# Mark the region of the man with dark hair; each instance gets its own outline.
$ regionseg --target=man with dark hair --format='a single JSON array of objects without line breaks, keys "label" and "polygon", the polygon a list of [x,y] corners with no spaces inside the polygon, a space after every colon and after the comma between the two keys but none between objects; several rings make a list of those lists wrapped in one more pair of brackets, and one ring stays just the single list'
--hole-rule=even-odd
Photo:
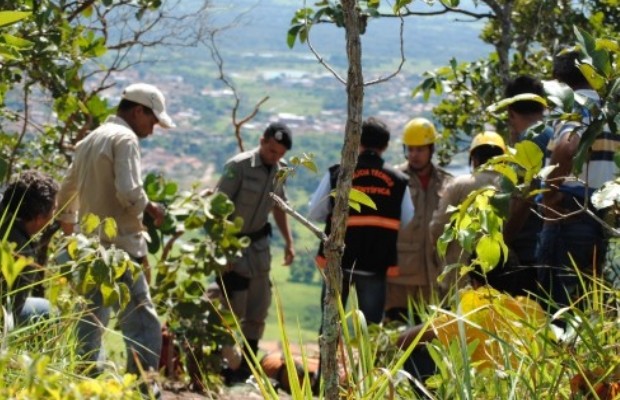
[{"label": "man with dark hair", "polygon": [[242,217],[243,225],[240,235],[250,237],[251,245],[243,251],[243,255],[229,265],[229,271],[223,274],[218,281],[230,308],[239,320],[246,340],[249,347],[240,367],[235,371],[226,371],[226,383],[244,382],[251,373],[247,360],[250,349],[255,355],[258,350],[258,344],[263,334],[268,311],[271,301],[271,284],[269,274],[271,265],[270,240],[272,233],[271,224],[267,221],[271,212],[276,224],[285,241],[284,258],[284,265],[288,266],[293,262],[295,255],[293,240],[286,213],[278,207],[274,207],[274,201],[268,196],[272,192],[286,200],[283,185],[277,181],[278,172],[286,164],[280,160],[292,146],[292,133],[284,123],[272,123],[264,131],[257,148],[237,155],[227,161],[216,190],[226,194],[235,206],[234,217]]},{"label": "man with dark hair", "polygon": [[[343,270],[342,301],[345,306],[352,286],[355,288],[360,309],[369,323],[380,323],[383,317],[386,289],[386,275],[389,268],[396,265],[397,259],[396,243],[399,229],[413,218],[413,207],[406,177],[403,173],[385,165],[381,156],[388,146],[390,134],[384,123],[375,118],[369,118],[363,123],[359,156],[353,177],[353,188],[366,194],[375,202],[376,210],[362,205],[359,212],[351,211],[347,221],[347,230],[345,238],[345,248],[341,265]],[[326,224],[325,231],[329,236],[334,202],[329,194],[336,186],[340,165],[331,166],[311,198],[309,218]],[[317,259],[318,266],[324,267],[326,262],[321,242]],[[325,295],[325,284],[322,293],[322,299]]]},{"label": "man with dark hair", "polygon": [[[59,194],[59,205],[64,208],[60,218],[65,232],[70,235],[78,221],[78,216],[93,214],[101,218],[114,218],[118,230],[115,237],[108,237],[101,229],[100,238],[104,246],[115,246],[125,251],[139,264],[146,265],[147,246],[142,223],[144,211],[148,213],[158,226],[164,220],[164,209],[159,205],[148,200],[142,185],[139,140],[150,136],[156,124],[166,128],[175,127],[165,109],[165,100],[161,91],[153,85],[142,83],[128,85],[123,91],[116,115],[108,117],[107,121],[78,143],[73,162],[69,168]],[[137,374],[142,370],[157,370],[161,348],[161,326],[150,296],[148,283],[144,273],[139,273],[135,279],[128,270],[120,279],[130,288],[130,301],[117,317],[124,336],[127,349],[127,372]],[[79,352],[86,360],[96,362],[100,357],[102,336],[110,316],[110,308],[104,306],[100,291],[95,291],[89,297],[90,307],[78,325]]]},{"label": "man with dark hair", "polygon": [[540,269],[538,276],[542,287],[541,299],[551,298],[550,307],[552,311],[569,305],[583,293],[582,281],[587,284],[589,280],[580,278],[574,267],[579,268],[581,274],[597,276],[604,253],[603,227],[589,215],[582,212],[569,217],[565,215],[579,210],[584,206],[592,208],[592,204],[585,204],[594,190],[598,189],[606,182],[614,179],[617,175],[617,168],[613,160],[614,155],[620,148],[620,135],[616,132],[611,132],[609,126],[604,126],[603,131],[595,140],[591,147],[586,163],[583,167],[580,176],[576,177],[573,172],[574,162],[582,135],[593,121],[588,104],[601,103],[598,93],[591,88],[587,80],[578,67],[582,56],[578,50],[562,50],[555,58],[553,68],[554,78],[570,87],[574,92],[574,109],[564,111],[581,114],[581,121],[561,121],[554,128],[555,133],[549,144],[550,158],[546,165],[558,165],[547,177],[545,185],[548,190],[543,193],[542,211],[546,218],[540,236],[537,251],[538,262],[546,267]]},{"label": "man with dark hair", "polygon": [[[528,293],[535,293],[538,287],[537,280],[537,261],[535,255],[538,235],[542,227],[542,219],[531,210],[537,206],[532,198],[524,198],[513,196],[510,205],[510,214],[504,225],[504,239],[511,252],[509,262],[513,263],[511,275],[505,277],[513,283],[512,287],[516,290],[512,295],[524,295]],[[545,93],[542,83],[536,78],[526,75],[522,75],[510,80],[505,89],[505,97],[512,100],[507,109],[510,141],[513,145],[526,140],[534,142],[544,154],[554,131],[550,127],[542,125],[546,106]],[[529,129],[539,124],[543,130],[538,134]],[[535,181],[531,189],[539,189],[541,182]]]},{"label": "man with dark hair", "polygon": [[[56,195],[58,191],[58,185],[51,177],[34,170],[27,170],[20,174],[6,189],[0,203],[0,238],[16,245],[15,251],[19,255],[32,258],[37,260],[40,244],[34,237],[50,224],[56,207]],[[43,287],[39,283],[43,277],[42,264],[38,263],[25,267],[17,278],[12,287],[8,288],[4,279],[0,273],[0,295],[2,300],[1,304],[6,307],[8,312],[14,316],[18,323],[28,322],[32,318],[49,315],[50,303],[43,296]]]},{"label": "man with dark hair", "polygon": [[[535,143],[544,153],[552,134],[552,129],[544,129],[540,134],[536,135],[528,129],[542,122],[544,117],[544,113],[546,108],[546,103],[544,99],[545,93],[544,88],[540,80],[528,75],[521,75],[509,81],[505,90],[505,98],[517,100],[507,106],[508,114],[508,126],[510,134],[510,142],[512,145],[525,139],[528,139]],[[523,99],[517,101],[519,95],[532,95],[539,96],[532,100]]]}]

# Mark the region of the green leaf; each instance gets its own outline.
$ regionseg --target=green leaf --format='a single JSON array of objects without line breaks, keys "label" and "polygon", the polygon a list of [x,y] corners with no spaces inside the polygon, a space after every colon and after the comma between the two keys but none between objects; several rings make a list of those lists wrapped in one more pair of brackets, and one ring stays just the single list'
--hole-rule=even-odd
[{"label": "green leaf", "polygon": [[0,248],[0,253],[1,271],[9,289],[11,289],[14,283],[25,267],[33,263],[33,259],[19,255],[16,257],[13,256],[13,247],[10,243],[3,241]]},{"label": "green leaf", "polygon": [[610,39],[601,38],[597,38],[595,41],[595,46],[596,50],[605,50],[610,52],[619,53],[620,53],[620,42]]},{"label": "green leaf", "polygon": [[117,226],[116,222],[113,218],[107,217],[109,218],[105,218],[103,224],[104,224],[103,229],[106,236],[110,239],[114,239],[117,235]]},{"label": "green leaf", "polygon": [[491,205],[495,208],[500,216],[504,218],[508,218],[510,207],[511,193],[497,193],[490,198]]},{"label": "green leaf", "polygon": [[72,260],[76,260],[78,256],[78,242],[76,238],[72,236],[69,241],[67,245],[67,251],[69,255]]},{"label": "green leaf", "polygon": [[82,232],[86,234],[92,234],[95,230],[99,226],[101,222],[99,217],[96,215],[92,214],[88,214],[82,219],[81,228]]},{"label": "green leaf", "polygon": [[[590,60],[593,68],[598,71],[602,72],[605,76],[609,76],[612,72],[611,60],[608,53],[603,50],[597,49],[596,42],[590,34],[584,30],[575,26],[574,28],[577,39],[581,46],[581,49]],[[581,63],[579,67],[581,67]]]},{"label": "green leaf", "polygon": [[515,170],[511,166],[504,164],[493,164],[486,168],[499,173],[507,179],[514,185],[518,185],[518,176]]},{"label": "green leaf", "polygon": [[[301,29],[305,28],[305,26],[303,25],[296,25],[289,29],[287,33],[287,46],[292,49],[294,47],[297,36],[298,36]],[[303,42],[300,37],[300,42],[304,43]]]},{"label": "green leaf", "polygon": [[318,169],[315,162],[311,160],[303,160],[302,163],[303,166],[311,171],[315,173],[318,173]]},{"label": "green leaf", "polygon": [[130,290],[128,286],[124,283],[120,282],[117,286],[119,295],[119,298],[120,308],[123,309],[126,307],[129,302],[131,298]]},{"label": "green leaf", "polygon": [[12,24],[28,17],[33,13],[29,12],[7,11],[0,11],[0,27]]},{"label": "green leaf", "polygon": [[514,156],[515,162],[516,162],[525,169],[529,171],[534,170],[538,171],[542,166],[544,154],[537,145],[533,141],[525,140],[520,142],[515,145],[516,153]]},{"label": "green leaf", "polygon": [[34,43],[28,40],[21,38],[5,33],[1,35],[3,40],[7,45],[22,49],[33,47]]},{"label": "green leaf", "polygon": [[581,72],[587,80],[591,87],[595,90],[599,90],[604,87],[606,82],[604,77],[597,72],[592,65],[585,63],[581,63],[578,67]]},{"label": "green leaf", "polygon": [[226,218],[234,212],[234,204],[225,194],[220,192],[216,192],[216,193],[212,195],[209,201],[205,202],[205,209],[204,211],[206,215],[215,217]]},{"label": "green leaf", "polygon": [[111,282],[110,275],[110,268],[102,259],[98,258],[93,262],[89,272],[94,280],[97,284],[101,284],[105,282]]},{"label": "green leaf", "polygon": [[173,196],[177,193],[178,189],[178,184],[175,182],[167,182],[164,187],[164,194],[167,196]]},{"label": "green leaf", "polygon": [[499,243],[491,237],[484,235],[479,240],[476,246],[476,253],[482,269],[485,273],[489,272],[492,269],[499,263],[501,256],[501,248]]},{"label": "green leaf", "polygon": [[116,306],[118,303],[119,305],[120,295],[116,284],[107,282],[103,282],[100,287],[100,289],[102,296],[103,304],[105,307],[109,307]]},{"label": "green leaf", "polygon": [[351,202],[358,203],[366,206],[374,210],[377,209],[376,205],[372,199],[372,198],[365,194],[365,193],[354,188],[352,188],[349,194],[349,203],[351,206]]}]

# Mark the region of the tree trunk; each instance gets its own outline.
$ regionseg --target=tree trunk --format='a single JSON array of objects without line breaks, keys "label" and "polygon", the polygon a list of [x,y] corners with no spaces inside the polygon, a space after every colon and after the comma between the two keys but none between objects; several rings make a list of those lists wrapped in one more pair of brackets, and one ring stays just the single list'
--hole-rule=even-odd
[{"label": "tree trunk", "polygon": [[360,21],[356,0],[341,0],[344,13],[347,52],[349,64],[347,83],[347,118],[345,130],[345,139],[342,153],[332,220],[332,230],[325,247],[327,261],[326,276],[326,292],[324,300],[323,331],[320,339],[321,349],[321,368],[325,389],[325,398],[329,400],[337,400],[339,396],[339,371],[337,359],[340,330],[340,322],[338,308],[338,301],[341,292],[342,278],[342,273],[340,268],[348,215],[348,205],[349,193],[352,187],[352,177],[356,165],[361,133],[363,101],[363,78],[361,62]]},{"label": "tree trunk", "polygon": [[494,0],[488,0],[484,2],[491,8],[497,19],[500,27],[500,37],[498,41],[493,44],[497,53],[499,61],[499,73],[504,84],[504,85],[510,80],[510,49],[514,40],[512,17],[513,7],[513,1],[508,1],[504,3]]}]

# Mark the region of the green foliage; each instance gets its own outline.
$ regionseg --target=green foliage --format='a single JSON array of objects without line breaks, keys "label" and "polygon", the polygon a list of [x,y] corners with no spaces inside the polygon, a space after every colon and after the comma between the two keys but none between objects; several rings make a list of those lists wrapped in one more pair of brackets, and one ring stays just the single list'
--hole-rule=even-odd
[{"label": "green foliage", "polygon": [[[542,166],[543,154],[536,144],[530,141],[522,141],[516,145],[514,151],[510,151],[506,154],[493,158],[480,168],[497,173],[502,179],[502,184],[500,188],[490,187],[481,188],[470,193],[462,203],[450,210],[454,212],[437,244],[437,250],[440,256],[445,256],[448,245],[451,241],[457,241],[462,249],[471,254],[477,254],[471,265],[479,265],[485,273],[497,266],[501,259],[507,260],[508,249],[503,240],[503,221],[508,218],[510,198],[514,196],[525,198],[532,196],[532,183]],[[465,270],[469,270],[472,266],[467,266]]]},{"label": "green foliage", "polygon": [[195,191],[179,192],[176,184],[154,174],[149,174],[144,181],[144,187],[151,201],[156,201],[165,205],[167,209],[165,220],[161,226],[155,227],[151,218],[145,215],[145,224],[150,235],[149,252],[158,257],[151,293],[159,313],[164,319],[170,330],[176,334],[179,347],[183,350],[185,360],[196,364],[199,371],[204,371],[206,381],[212,381],[211,374],[219,372],[223,365],[220,352],[221,347],[234,343],[230,330],[235,321],[229,312],[220,308],[217,300],[206,298],[207,286],[214,276],[222,272],[233,258],[239,256],[241,250],[249,245],[247,237],[239,237],[243,222],[238,218],[230,220],[235,205],[223,193],[217,193],[203,197]]},{"label": "green foliage", "polygon": [[109,400],[142,399],[142,395],[136,389],[136,380],[135,375],[127,375],[123,377],[108,376],[98,379],[73,379],[55,367],[50,356],[40,356],[23,354],[19,356],[3,353],[0,357],[0,368],[3,372],[0,382],[0,397],[10,399],[30,399],[53,398],[72,400],[88,399]]},{"label": "green foliage", "polygon": [[[287,45],[293,49],[296,39],[301,43],[305,43],[308,39],[312,27],[317,24],[322,23],[332,23],[340,28],[344,27],[344,15],[341,3],[330,0],[321,0],[315,3],[316,8],[308,7],[297,10],[294,15],[291,21],[291,26],[287,33]],[[362,35],[365,31],[368,18],[379,17],[380,0],[359,0],[358,5],[360,12],[360,32]]]},{"label": "green foliage", "polygon": [[[108,218],[101,222],[97,216],[90,214],[84,217],[81,223],[81,233],[65,238],[62,247],[66,247],[66,253],[70,259],[61,267],[62,275],[68,279],[77,293],[85,297],[89,296],[98,291],[102,294],[103,303],[106,307],[117,306],[124,307],[130,301],[130,288],[119,279],[126,273],[136,275],[140,269],[131,259],[126,252],[113,246],[107,248],[100,242],[100,237],[111,238],[116,237],[116,224],[112,219]],[[53,290],[53,300],[57,300],[58,292]]]},{"label": "green foliage", "polygon": [[19,255],[14,257],[14,253],[16,245],[13,243],[8,243],[3,238],[0,244],[0,271],[4,279],[7,283],[9,289],[11,289],[17,278],[26,266],[30,265],[34,261],[30,258]]}]

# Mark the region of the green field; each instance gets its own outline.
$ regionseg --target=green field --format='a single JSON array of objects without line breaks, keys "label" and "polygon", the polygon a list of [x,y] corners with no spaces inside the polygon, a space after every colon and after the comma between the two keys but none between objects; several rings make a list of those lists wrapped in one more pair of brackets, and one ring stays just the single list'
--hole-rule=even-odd
[{"label": "green field", "polygon": [[[264,340],[280,340],[280,330],[278,322],[276,305],[278,296],[283,311],[286,333],[291,342],[316,343],[317,339],[321,315],[320,304],[321,285],[317,284],[302,284],[289,281],[289,269],[282,266],[282,252],[273,246],[272,277],[274,298],[270,309],[264,336]],[[296,248],[298,254],[306,250]]]}]

